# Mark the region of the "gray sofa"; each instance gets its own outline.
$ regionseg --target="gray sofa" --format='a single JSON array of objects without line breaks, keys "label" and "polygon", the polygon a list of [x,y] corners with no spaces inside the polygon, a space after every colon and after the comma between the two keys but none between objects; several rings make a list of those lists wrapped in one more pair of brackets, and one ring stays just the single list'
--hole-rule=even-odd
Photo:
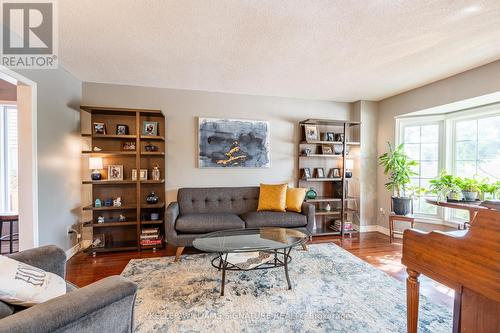
[{"label": "gray sofa", "polygon": [[[120,276],[113,276],[101,280],[85,287],[79,289],[70,284],[66,285],[68,293],[64,295],[26,309],[10,306],[0,301],[0,332],[18,333],[81,332],[132,332],[133,326],[133,311],[137,288],[134,283]],[[45,246],[38,248],[24,251],[10,255],[11,258],[56,274],[65,278],[66,256],[64,251],[55,246]]]},{"label": "gray sofa", "polygon": [[166,237],[169,244],[176,247],[176,261],[186,246],[192,246],[193,240],[201,235],[219,230],[267,227],[280,227],[295,228],[311,232],[314,225],[314,205],[303,202],[301,213],[289,212],[279,212],[257,211],[259,196],[259,187],[218,187],[214,188],[180,188],[177,195],[177,202],[171,202],[166,211],[165,220]]}]

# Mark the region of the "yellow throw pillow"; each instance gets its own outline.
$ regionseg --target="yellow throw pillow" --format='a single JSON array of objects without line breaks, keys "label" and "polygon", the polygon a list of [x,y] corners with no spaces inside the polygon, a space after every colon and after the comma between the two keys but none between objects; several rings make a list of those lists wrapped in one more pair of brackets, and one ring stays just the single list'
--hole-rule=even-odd
[{"label": "yellow throw pillow", "polygon": [[300,213],[301,211],[301,207],[305,197],[307,190],[306,188],[288,188],[286,194],[286,210]]},{"label": "yellow throw pillow", "polygon": [[258,206],[258,211],[272,211],[285,212],[286,206],[286,200],[287,184],[274,185],[264,184],[260,184],[260,190]]}]

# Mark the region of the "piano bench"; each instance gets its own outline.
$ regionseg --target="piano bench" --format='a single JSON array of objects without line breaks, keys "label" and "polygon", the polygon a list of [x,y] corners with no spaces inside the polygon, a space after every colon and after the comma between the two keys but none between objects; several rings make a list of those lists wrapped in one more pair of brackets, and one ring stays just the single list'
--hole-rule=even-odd
[{"label": "piano bench", "polygon": [[394,239],[394,235],[397,234],[403,234],[403,232],[395,231],[394,224],[395,221],[406,222],[410,222],[411,229],[412,227],[413,229],[415,217],[412,215],[396,215],[395,213],[391,213],[389,216],[389,229],[390,243],[392,243]]}]

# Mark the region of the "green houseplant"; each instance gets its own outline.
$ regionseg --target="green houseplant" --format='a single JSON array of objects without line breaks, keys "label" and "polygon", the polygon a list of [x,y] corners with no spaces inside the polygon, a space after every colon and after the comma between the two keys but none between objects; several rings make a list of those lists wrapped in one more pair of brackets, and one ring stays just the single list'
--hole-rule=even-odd
[{"label": "green houseplant", "polygon": [[404,151],[404,145],[401,144],[394,148],[388,141],[388,147],[389,151],[379,157],[379,164],[384,167],[384,173],[389,176],[389,180],[385,185],[388,190],[392,192],[392,206],[395,213],[399,215],[408,215],[411,211],[411,195],[408,195],[408,191],[415,191],[414,187],[409,186],[410,182],[410,177],[418,174],[411,169],[419,164],[415,161],[410,159]]},{"label": "green houseplant", "polygon": [[461,189],[458,185],[458,180],[459,178],[447,173],[446,170],[442,169],[438,177],[429,181],[430,187],[430,191],[438,195],[438,201],[444,200],[448,198],[456,200],[460,200],[460,193]]},{"label": "green houseplant", "polygon": [[477,179],[473,178],[458,178],[457,183],[457,184],[460,188],[462,191],[463,196],[465,201],[474,201],[478,198],[478,194],[481,190],[481,184]]}]

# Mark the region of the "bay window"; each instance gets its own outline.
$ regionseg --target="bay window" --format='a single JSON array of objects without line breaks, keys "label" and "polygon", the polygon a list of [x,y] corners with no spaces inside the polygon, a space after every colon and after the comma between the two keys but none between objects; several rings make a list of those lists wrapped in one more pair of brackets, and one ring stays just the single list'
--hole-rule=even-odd
[{"label": "bay window", "polygon": [[[487,179],[491,182],[500,181],[500,104],[435,116],[403,117],[397,119],[397,143],[404,143],[406,152],[412,160],[416,160],[419,164],[414,171],[418,174],[411,179],[413,185],[429,189],[429,181],[437,176],[439,171],[444,169],[457,176],[469,178]],[[426,203],[424,197],[417,197],[414,202],[414,212],[417,217],[461,222],[468,219],[468,212],[459,210],[443,209]],[[425,197],[433,196],[428,193]]]}]

